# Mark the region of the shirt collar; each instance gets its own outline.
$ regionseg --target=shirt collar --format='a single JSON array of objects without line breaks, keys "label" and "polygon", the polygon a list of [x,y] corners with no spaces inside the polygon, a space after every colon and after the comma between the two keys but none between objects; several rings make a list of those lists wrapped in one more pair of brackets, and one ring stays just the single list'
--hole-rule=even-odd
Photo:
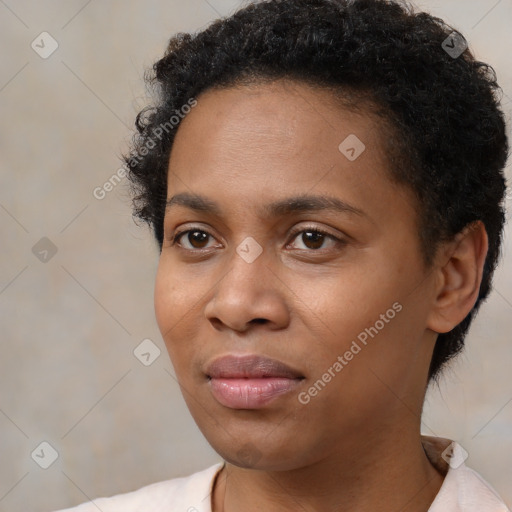
[{"label": "shirt collar", "polygon": [[468,454],[460,444],[449,439],[427,436],[421,436],[422,444],[426,454],[432,464],[444,477],[443,483],[428,511],[429,512],[511,512],[494,489],[477,473],[465,464]]}]

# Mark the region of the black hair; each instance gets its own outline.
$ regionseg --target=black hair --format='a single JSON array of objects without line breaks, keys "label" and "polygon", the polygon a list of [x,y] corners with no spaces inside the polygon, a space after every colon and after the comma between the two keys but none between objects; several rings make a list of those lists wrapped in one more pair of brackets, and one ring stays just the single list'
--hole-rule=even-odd
[{"label": "black hair", "polygon": [[171,38],[166,53],[145,77],[158,90],[155,102],[141,111],[136,118],[136,132],[129,153],[124,158],[133,192],[134,216],[151,225],[158,244],[162,249],[169,155],[180,121],[193,106],[201,93],[211,88],[235,86],[246,83],[286,78],[332,89],[355,105],[364,102],[391,127],[383,141],[389,160],[390,178],[411,188],[418,200],[419,235],[426,265],[431,264],[439,243],[450,239],[477,219],[484,223],[489,242],[478,299],[467,317],[451,331],[438,336],[429,371],[429,380],[438,376],[442,367],[463,348],[465,335],[481,303],[490,292],[492,276],[498,261],[505,215],[503,204],[506,188],[503,170],[509,153],[504,117],[499,104],[499,87],[492,67],[475,59],[462,35],[442,20],[423,12],[416,12],[403,0],[265,0],[250,4],[226,18],[219,19],[195,34],[179,33]]}]

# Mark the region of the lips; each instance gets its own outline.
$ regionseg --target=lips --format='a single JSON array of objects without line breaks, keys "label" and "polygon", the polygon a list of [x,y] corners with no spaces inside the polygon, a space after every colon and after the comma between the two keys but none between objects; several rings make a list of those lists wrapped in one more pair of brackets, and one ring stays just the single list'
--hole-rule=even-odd
[{"label": "lips", "polygon": [[257,409],[264,406],[276,398],[288,393],[297,387],[304,377],[297,371],[280,361],[257,355],[228,355],[215,359],[207,368],[205,373],[209,379],[210,389],[215,399],[224,406],[235,409]]}]

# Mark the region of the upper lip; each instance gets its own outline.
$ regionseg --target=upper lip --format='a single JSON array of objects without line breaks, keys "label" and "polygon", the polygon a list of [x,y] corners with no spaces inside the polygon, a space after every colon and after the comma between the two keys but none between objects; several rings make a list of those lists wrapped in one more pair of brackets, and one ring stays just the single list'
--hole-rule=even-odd
[{"label": "upper lip", "polygon": [[280,361],[260,355],[234,355],[230,354],[216,358],[208,365],[205,372],[208,377],[213,378],[268,378],[273,377],[290,378],[294,379],[303,377],[299,372]]}]

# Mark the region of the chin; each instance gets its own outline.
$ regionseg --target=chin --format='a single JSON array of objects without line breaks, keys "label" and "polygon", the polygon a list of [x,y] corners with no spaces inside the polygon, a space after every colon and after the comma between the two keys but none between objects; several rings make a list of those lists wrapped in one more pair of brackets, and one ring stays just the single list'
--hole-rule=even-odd
[{"label": "chin", "polygon": [[297,459],[297,445],[301,446],[289,435],[288,446],[283,443],[282,439],[276,438],[273,442],[269,442],[264,436],[258,440],[251,440],[250,436],[246,436],[246,440],[239,440],[226,434],[222,440],[217,438],[214,441],[207,437],[208,442],[217,453],[227,462],[235,466],[246,469],[251,469],[269,471],[284,471],[296,469],[301,465]]}]

